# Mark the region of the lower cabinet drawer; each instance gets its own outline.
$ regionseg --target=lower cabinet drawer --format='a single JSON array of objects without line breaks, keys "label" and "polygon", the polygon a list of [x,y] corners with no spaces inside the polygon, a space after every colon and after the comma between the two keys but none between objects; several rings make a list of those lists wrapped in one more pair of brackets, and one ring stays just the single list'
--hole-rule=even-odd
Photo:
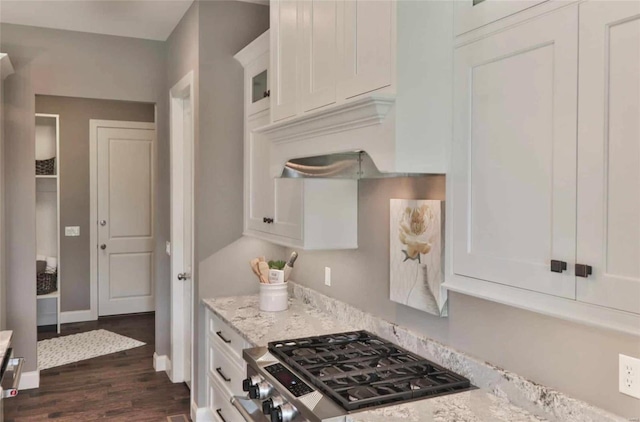
[{"label": "lower cabinet drawer", "polygon": [[207,403],[214,416],[214,420],[218,422],[246,422],[242,416],[231,403],[231,395],[221,386],[218,383],[215,379],[210,376],[207,376]]},{"label": "lower cabinet drawer", "polygon": [[242,350],[250,346],[241,335],[240,335],[209,310],[207,310],[207,333],[210,339],[217,341],[225,350],[239,362],[242,361]]},{"label": "lower cabinet drawer", "polygon": [[246,365],[240,365],[227,355],[227,353],[223,352],[215,342],[209,340],[207,348],[207,361],[208,375],[214,379],[222,386],[229,391],[230,395],[244,395],[242,388],[242,382],[246,375]]}]

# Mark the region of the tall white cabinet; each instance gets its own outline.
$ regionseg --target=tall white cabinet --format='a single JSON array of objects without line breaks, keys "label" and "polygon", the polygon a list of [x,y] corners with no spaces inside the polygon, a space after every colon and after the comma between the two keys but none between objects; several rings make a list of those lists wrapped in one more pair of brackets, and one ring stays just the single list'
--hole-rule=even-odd
[{"label": "tall white cabinet", "polygon": [[640,335],[640,1],[586,1],[567,5],[541,4],[545,12],[531,18],[532,9],[520,22],[512,20],[493,31],[482,27],[476,40],[467,34],[455,52],[453,172],[450,181],[452,203],[451,254],[446,288],[609,328]]},{"label": "tall white cabinet", "polygon": [[60,332],[60,287],[61,283],[60,258],[60,183],[59,160],[60,156],[59,137],[59,115],[53,114],[35,114],[35,159],[40,160],[56,158],[54,175],[35,175],[36,193],[36,255],[45,257],[54,258],[57,262],[57,290],[51,293],[37,296],[37,317],[38,325],[56,325],[58,333]]}]

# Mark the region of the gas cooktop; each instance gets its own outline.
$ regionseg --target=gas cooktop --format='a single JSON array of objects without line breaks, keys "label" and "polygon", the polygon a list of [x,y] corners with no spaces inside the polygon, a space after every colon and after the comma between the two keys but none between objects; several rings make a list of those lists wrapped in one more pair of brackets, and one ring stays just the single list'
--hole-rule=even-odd
[{"label": "gas cooktop", "polygon": [[[272,342],[268,344],[268,350],[276,357],[287,365],[297,374],[348,411],[358,410],[374,406],[386,405],[416,399],[442,395],[472,389],[469,380],[398,346],[365,331],[343,333]],[[302,388],[298,382],[298,388]]]}]

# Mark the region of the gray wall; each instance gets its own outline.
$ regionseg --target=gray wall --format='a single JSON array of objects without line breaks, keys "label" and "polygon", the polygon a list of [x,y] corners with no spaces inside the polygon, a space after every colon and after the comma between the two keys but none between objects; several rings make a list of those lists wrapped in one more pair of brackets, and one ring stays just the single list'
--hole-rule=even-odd
[{"label": "gray wall", "polygon": [[[58,161],[60,170],[60,201],[61,249],[60,253],[61,279],[61,312],[90,309],[90,220],[89,147],[90,119],[146,122],[153,122],[155,117],[155,105],[147,103],[37,95],[36,100],[36,113],[60,114],[60,156]],[[80,237],[64,237],[64,226],[80,226]]]},{"label": "gray wall", "polygon": [[[522,375],[535,382],[555,388],[569,395],[628,418],[640,416],[640,401],[618,393],[618,352],[640,357],[640,341],[635,337],[573,323],[455,293],[449,295],[449,318],[439,318],[389,301],[389,198],[424,199],[445,199],[445,176],[430,176],[422,178],[367,180],[359,181],[359,249],[351,251],[301,252],[291,278],[327,295],[337,298],[385,319],[402,325],[478,358]],[[324,266],[332,268],[332,287],[324,286]]]},{"label": "gray wall", "polygon": [[[157,208],[156,219],[159,230],[163,231],[164,240],[159,239],[156,249],[156,272],[157,276],[156,293],[156,354],[170,356],[170,288],[170,261],[164,250],[164,241],[169,239],[170,213],[170,173],[169,169],[170,151],[169,139],[166,143],[159,144],[157,152],[159,166],[157,174]],[[199,137],[198,125],[199,119],[199,104],[198,82],[199,78],[198,55],[198,13],[199,3],[195,1],[183,17],[166,42],[167,60],[165,90],[167,97],[170,89],[190,71],[194,71],[194,119],[195,125],[194,132],[196,155]],[[159,120],[159,124],[169,134],[169,106],[168,102],[163,105],[163,113],[168,119]]]},{"label": "gray wall", "polygon": [[[196,257],[198,264],[195,299],[196,318],[195,361],[203,368],[204,360],[200,338],[204,338],[203,310],[199,305],[199,299],[204,295],[237,294],[247,290],[246,284],[235,278],[225,278],[212,263],[217,263],[236,270],[241,274],[248,270],[248,261],[260,250],[267,256],[274,247],[265,243],[241,240],[243,223],[243,68],[232,56],[269,28],[269,7],[236,1],[204,1],[199,4],[199,102],[200,112],[196,170]],[[196,372],[195,384],[198,403],[202,403],[205,393],[204,384]]]},{"label": "gray wall", "polygon": [[[6,277],[7,327],[15,330],[15,353],[26,358],[25,372],[36,370],[36,308],[35,277],[35,180],[33,176],[35,94],[85,98],[106,99],[162,104],[167,101],[164,88],[165,50],[162,42],[48,29],[6,24],[2,24],[0,50],[10,54],[16,73],[5,81],[5,149],[6,205],[5,212],[6,244],[12,246],[6,250]],[[166,141],[166,132],[158,130],[158,145]],[[165,116],[157,116],[160,121]]]}]

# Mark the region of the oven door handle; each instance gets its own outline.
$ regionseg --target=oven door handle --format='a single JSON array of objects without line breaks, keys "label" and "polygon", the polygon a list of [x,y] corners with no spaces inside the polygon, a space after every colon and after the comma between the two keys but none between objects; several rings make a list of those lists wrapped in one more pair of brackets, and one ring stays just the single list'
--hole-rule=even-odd
[{"label": "oven door handle", "polygon": [[245,397],[239,396],[235,396],[230,399],[232,404],[238,411],[244,419],[245,421],[252,422],[269,422],[269,419],[262,413],[262,409],[257,406],[254,401]]},{"label": "oven door handle", "polygon": [[[10,358],[1,382],[2,386],[2,398],[6,398],[15,397],[18,393],[18,389],[21,377],[21,375],[24,363],[24,358]],[[12,374],[10,378],[6,377],[11,374]]]}]

